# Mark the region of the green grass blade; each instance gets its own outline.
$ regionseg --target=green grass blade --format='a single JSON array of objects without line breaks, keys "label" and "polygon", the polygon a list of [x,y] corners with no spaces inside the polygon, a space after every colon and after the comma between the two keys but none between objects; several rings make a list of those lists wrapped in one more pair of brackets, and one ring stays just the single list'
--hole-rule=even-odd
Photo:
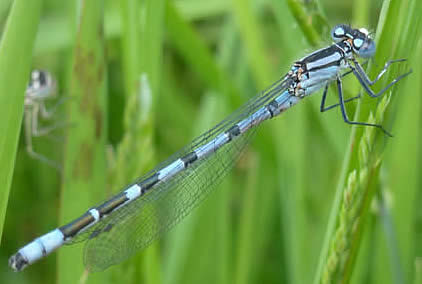
[{"label": "green grass blade", "polygon": [[312,21],[310,16],[305,9],[305,5],[302,1],[294,0],[288,0],[287,2],[290,10],[292,14],[295,18],[296,22],[304,33],[305,36],[311,46],[318,46],[321,41],[321,34],[317,31],[315,26],[312,25]]},{"label": "green grass blade", "polygon": [[[106,195],[106,170],[105,147],[107,134],[106,93],[106,69],[104,53],[103,22],[103,2],[99,1],[82,1],[75,3],[77,7],[76,23],[76,34],[71,65],[70,90],[71,101],[68,105],[68,116],[75,126],[69,128],[67,142],[65,148],[65,157],[63,178],[64,182],[62,187],[60,223],[64,224],[83,213],[91,206],[101,201]],[[88,277],[89,284],[103,282],[107,274],[96,274],[89,277],[83,266],[83,258],[82,247],[78,246],[68,250],[64,248],[58,252],[58,283],[76,283]]]},{"label": "green grass blade", "polygon": [[269,85],[273,77],[272,67],[266,55],[264,41],[260,33],[260,28],[258,23],[255,19],[250,2],[250,1],[235,0],[233,3],[234,16],[243,41],[247,49],[246,54],[251,67],[252,73],[254,76],[258,89],[263,89]]},{"label": "green grass blade", "polygon": [[173,46],[184,58],[190,66],[208,86],[216,90],[221,94],[227,94],[232,105],[240,105],[239,99],[240,97],[238,90],[233,85],[229,79],[230,77],[223,73],[214,60],[213,57],[203,41],[188,23],[182,18],[180,14],[170,1],[166,1],[166,26],[169,38]]},{"label": "green grass blade", "polygon": [[[122,9],[122,16],[125,20],[123,26],[123,41],[124,75],[126,83],[126,99],[124,126],[124,134],[122,140],[117,147],[116,160],[113,170],[112,186],[114,191],[119,190],[129,181],[139,177],[154,166],[155,159],[154,130],[155,124],[153,114],[160,90],[161,71],[163,46],[164,1],[145,1],[141,9],[138,1],[126,1]],[[161,277],[159,273],[160,269],[157,245],[153,244],[144,254],[140,254],[126,262],[124,267],[115,268],[115,278],[123,278],[130,282],[135,280],[141,270],[146,283],[159,283]],[[140,16],[144,16],[141,26],[139,20]]]},{"label": "green grass blade", "polygon": [[138,91],[139,85],[139,78],[141,71],[141,52],[140,52],[142,44],[141,39],[141,29],[140,20],[141,6],[139,1],[133,0],[126,0],[121,2],[120,12],[122,24],[121,38],[122,52],[122,66],[123,72],[122,77],[124,78],[125,94],[128,98],[135,95]]},{"label": "green grass blade", "polygon": [[23,107],[24,97],[27,81],[29,77],[32,57],[32,47],[33,47],[43,1],[39,0],[27,2],[23,0],[16,0],[13,4],[8,20],[0,45],[0,161],[1,165],[0,178],[0,241],[1,243],[3,229],[13,172],[15,163],[15,159],[23,114]]},{"label": "green grass blade", "polygon": [[256,257],[256,241],[254,233],[256,228],[256,224],[257,220],[256,215],[258,203],[255,201],[259,195],[257,178],[258,170],[260,165],[259,161],[255,161],[256,157],[252,154],[249,158],[248,173],[246,184],[246,187],[243,192],[243,210],[240,217],[239,231],[239,235],[236,242],[237,254],[235,258],[236,262],[234,277],[234,283],[240,284],[244,283],[248,283],[254,268],[253,270],[254,261]]}]

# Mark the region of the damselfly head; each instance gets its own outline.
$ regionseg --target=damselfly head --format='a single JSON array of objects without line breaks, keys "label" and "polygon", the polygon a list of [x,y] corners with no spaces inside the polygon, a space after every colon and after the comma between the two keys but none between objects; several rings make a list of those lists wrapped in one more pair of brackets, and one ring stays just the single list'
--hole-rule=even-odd
[{"label": "damselfly head", "polygon": [[39,98],[37,99],[42,99],[47,97],[51,97],[55,95],[56,87],[56,82],[52,75],[48,71],[42,70],[33,70],[31,73],[29,82],[28,83],[26,91],[26,96],[34,99]]},{"label": "damselfly head", "polygon": [[331,32],[331,36],[336,43],[346,40],[351,43],[352,48],[354,53],[361,57],[366,58],[372,57],[374,55],[376,47],[374,42],[369,35],[369,33],[365,28],[358,29],[354,29],[349,26],[344,24],[341,24],[334,27]]},{"label": "damselfly head", "polygon": [[363,58],[368,58],[372,57],[375,53],[376,49],[375,42],[370,38],[369,33],[366,29],[360,28],[362,29],[353,29],[351,35],[350,41],[352,44],[353,51],[359,56]]}]

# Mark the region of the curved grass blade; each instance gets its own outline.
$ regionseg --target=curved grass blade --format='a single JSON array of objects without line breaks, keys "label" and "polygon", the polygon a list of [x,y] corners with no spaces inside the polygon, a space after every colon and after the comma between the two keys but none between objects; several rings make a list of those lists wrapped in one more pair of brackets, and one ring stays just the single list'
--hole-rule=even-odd
[{"label": "curved grass blade", "polygon": [[0,162],[1,166],[0,177],[0,241],[1,239],[9,194],[15,162],[15,158],[23,113],[24,96],[26,87],[30,72],[30,67],[32,56],[32,50],[39,21],[42,1],[38,0],[32,1],[16,0],[13,4],[6,27],[4,31],[0,45],[0,155]]}]

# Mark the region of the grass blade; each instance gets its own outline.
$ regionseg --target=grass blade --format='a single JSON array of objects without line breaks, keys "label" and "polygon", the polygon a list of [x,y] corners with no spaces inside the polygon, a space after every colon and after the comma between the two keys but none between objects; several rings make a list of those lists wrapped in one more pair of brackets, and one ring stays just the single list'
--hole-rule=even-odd
[{"label": "grass blade", "polygon": [[0,173],[0,241],[1,243],[3,229],[13,172],[23,112],[23,107],[24,97],[27,81],[29,77],[32,54],[32,47],[33,47],[43,1],[39,0],[32,1],[16,0],[13,4],[8,20],[7,24],[0,43],[0,149],[0,162],[2,166]]},{"label": "grass blade", "polygon": [[[75,127],[69,128],[67,142],[65,148],[64,177],[61,199],[61,209],[60,224],[64,224],[83,213],[91,206],[101,201],[106,196],[106,164],[105,147],[107,134],[106,93],[106,69],[104,53],[103,22],[103,1],[98,0],[94,1],[79,1],[74,4],[79,5],[76,9],[76,34],[71,65],[70,94],[72,101],[68,106],[68,115]],[[82,258],[82,246],[67,250],[64,248],[58,252],[58,283],[71,283],[84,282],[88,276],[84,268]],[[97,274],[89,277],[90,283],[102,282],[101,278],[107,274]]]}]

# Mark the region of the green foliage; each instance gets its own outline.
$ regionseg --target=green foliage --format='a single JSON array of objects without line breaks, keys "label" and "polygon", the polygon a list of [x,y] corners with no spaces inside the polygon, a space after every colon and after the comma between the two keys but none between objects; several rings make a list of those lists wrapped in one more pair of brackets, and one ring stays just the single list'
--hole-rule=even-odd
[{"label": "green foliage", "polygon": [[[15,1],[10,13],[9,19],[4,31],[0,45],[0,153],[0,161],[2,164],[2,169],[0,172],[0,238],[1,240],[9,194],[12,178],[20,126],[22,121],[25,84],[30,72],[30,51],[34,43],[36,28],[40,17],[41,1],[34,1],[28,8],[23,1]],[[26,9],[34,10],[30,16],[26,16]]]},{"label": "green foliage", "polygon": [[[159,0],[89,1],[28,1],[14,0],[0,3],[0,24],[3,31],[0,48],[0,237],[3,231],[0,253],[0,283],[310,283],[419,283],[421,278],[422,234],[420,156],[422,112],[421,86],[422,26],[422,2],[418,0],[363,1],[235,0],[231,1]],[[378,52],[368,66],[369,75],[373,79],[388,59],[407,58],[409,62],[393,66],[373,89],[379,90],[395,77],[412,67],[413,73],[380,99],[372,99],[364,94],[358,103],[349,103],[349,116],[357,120],[381,123],[395,135],[389,139],[378,129],[347,126],[343,121],[339,110],[319,114],[320,95],[316,94],[286,113],[262,126],[234,169],[203,204],[159,241],[130,259],[101,273],[88,274],[83,266],[83,245],[67,246],[17,275],[6,267],[8,257],[18,248],[35,237],[69,221],[143,174],[223,118],[287,71],[293,61],[330,42],[329,28],[338,23],[348,23],[374,31]],[[70,126],[59,130],[55,139],[35,138],[35,148],[63,164],[63,172],[59,173],[44,163],[27,157],[24,143],[18,143],[22,118],[23,95],[31,64],[33,68],[46,68],[58,78],[60,95],[70,98],[56,116],[57,121],[70,121]],[[344,89],[349,97],[360,90],[352,75],[344,80]],[[335,89],[329,92],[330,101],[335,102]]]}]

